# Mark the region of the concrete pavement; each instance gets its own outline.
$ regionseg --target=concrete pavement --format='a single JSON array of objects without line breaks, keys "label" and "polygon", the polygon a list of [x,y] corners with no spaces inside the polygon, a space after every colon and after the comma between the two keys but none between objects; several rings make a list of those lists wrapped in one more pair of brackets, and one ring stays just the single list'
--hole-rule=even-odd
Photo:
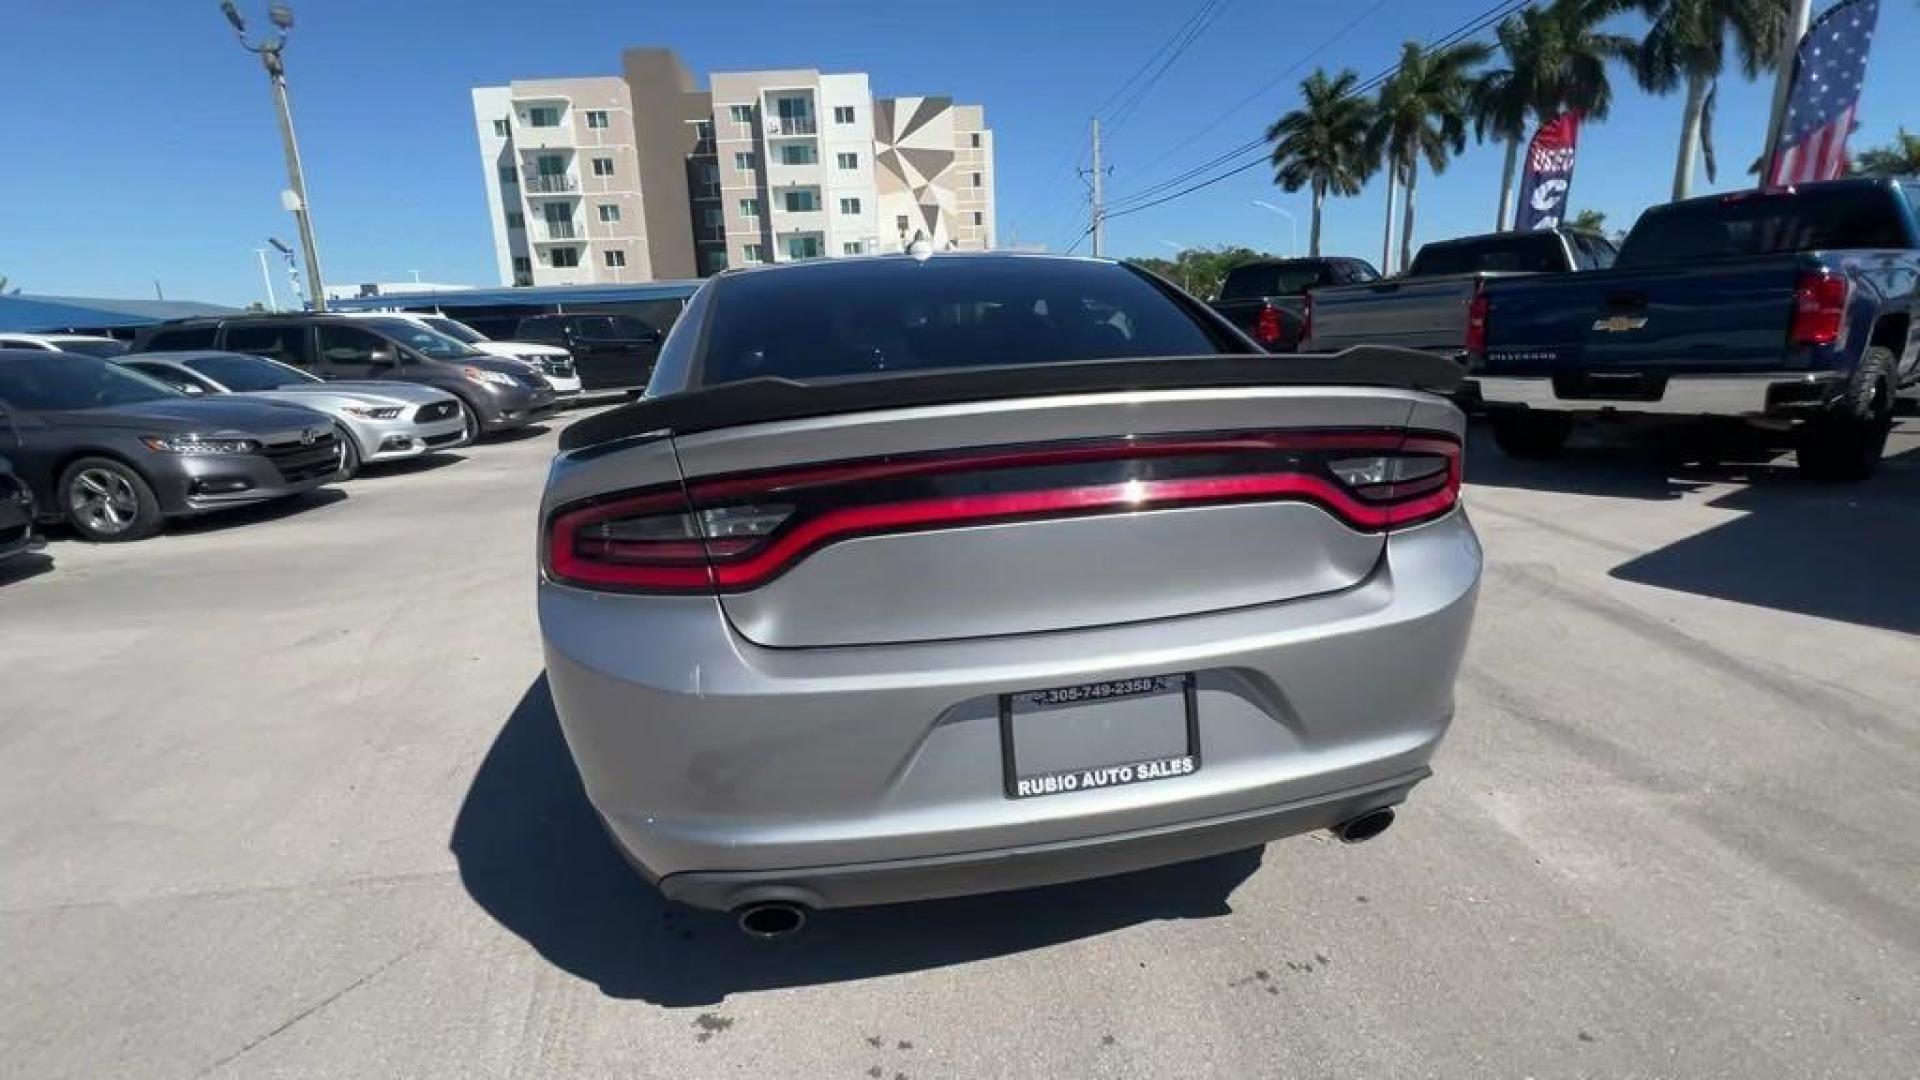
[{"label": "concrete pavement", "polygon": [[1920,1053],[1920,435],[1908,420],[1883,477],[1859,488],[1811,488],[1776,467],[1674,467],[1647,454],[1585,448],[1563,463],[1518,464],[1475,450],[1468,499],[1491,563],[1451,740],[1392,832],[1359,848],[1309,836],[1252,854],[1058,889],[819,917],[804,937],[772,947],[745,942],[723,917],[668,911],[610,852],[578,791],[545,694],[532,609],[533,511],[553,433],[463,450],[458,461],[382,472],[299,505],[195,523],[138,546],[52,545],[46,558],[0,569],[0,1077],[519,1077],[1442,1076],[1911,1076]]}]

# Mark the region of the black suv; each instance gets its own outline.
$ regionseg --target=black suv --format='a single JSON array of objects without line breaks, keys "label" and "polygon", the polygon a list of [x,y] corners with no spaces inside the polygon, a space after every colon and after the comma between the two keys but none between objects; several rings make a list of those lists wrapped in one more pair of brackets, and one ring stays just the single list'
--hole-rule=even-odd
[{"label": "black suv", "polygon": [[556,409],[555,391],[541,376],[516,362],[489,356],[405,318],[293,313],[179,320],[144,328],[135,339],[134,352],[166,352],[214,349],[262,356],[297,367],[329,380],[367,381],[398,380],[444,389],[460,400],[470,437],[515,428],[550,417]]},{"label": "black suv", "polygon": [[510,339],[563,347],[571,353],[585,393],[644,387],[648,383],[663,338],[659,331],[636,316],[614,313],[582,313],[574,314],[545,314],[522,317]]}]

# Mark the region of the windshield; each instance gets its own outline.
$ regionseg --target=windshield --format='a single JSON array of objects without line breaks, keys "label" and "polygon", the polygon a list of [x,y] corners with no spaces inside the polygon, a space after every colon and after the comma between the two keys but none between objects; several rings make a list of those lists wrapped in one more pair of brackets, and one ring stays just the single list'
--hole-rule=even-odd
[{"label": "windshield", "polygon": [[141,403],[184,396],[151,378],[98,359],[71,353],[45,352],[13,354],[0,361],[0,399],[14,406],[34,410],[78,410]]},{"label": "windshield", "polygon": [[1617,269],[1827,249],[1899,248],[1909,245],[1902,213],[1889,188],[1862,185],[1805,189],[1767,194],[1745,193],[1653,207],[1640,216],[1613,264]]},{"label": "windshield", "polygon": [[702,380],[705,385],[767,375],[798,379],[900,371],[919,371],[977,366],[1058,363],[1097,359],[1207,355],[1232,350],[1176,301],[1141,274],[1114,264],[1060,258],[940,258],[919,266],[895,260],[822,264],[800,271],[751,273],[717,283]]},{"label": "windshield", "polygon": [[1329,283],[1329,268],[1323,263],[1277,264],[1250,265],[1236,268],[1228,273],[1219,295],[1219,300],[1253,299],[1268,296],[1295,296]]},{"label": "windshield", "polygon": [[55,339],[53,343],[59,351],[101,358],[107,358],[121,355],[129,351],[128,345],[119,341],[107,339]]},{"label": "windshield", "polygon": [[365,321],[367,325],[419,354],[435,360],[454,360],[475,358],[484,356],[464,343],[408,319],[400,318],[377,318]]},{"label": "windshield", "polygon": [[1406,275],[1410,277],[1428,277],[1477,273],[1560,272],[1568,269],[1567,259],[1558,236],[1550,231],[1477,238],[1466,241],[1426,245],[1420,249]]},{"label": "windshield", "polygon": [[181,362],[188,368],[209,378],[234,392],[262,391],[319,383],[323,380],[278,362],[253,356],[231,354],[227,355],[195,357]]},{"label": "windshield", "polygon": [[483,342],[489,339],[465,324],[450,318],[437,316],[433,317],[424,317],[420,320],[434,330],[457,341],[468,344]]}]

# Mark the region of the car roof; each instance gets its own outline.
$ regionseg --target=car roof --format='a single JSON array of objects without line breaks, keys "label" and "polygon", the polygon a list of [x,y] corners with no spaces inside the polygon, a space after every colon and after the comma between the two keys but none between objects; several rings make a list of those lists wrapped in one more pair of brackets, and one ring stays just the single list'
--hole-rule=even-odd
[{"label": "car roof", "polygon": [[1118,260],[1037,252],[963,251],[934,253],[924,258],[908,254],[895,254],[813,259],[800,262],[765,264],[725,270],[714,280],[772,273],[796,275],[800,273],[855,273],[882,265],[905,266],[927,262],[941,264],[968,262],[991,263],[1044,261],[1065,264],[1100,264],[1118,266]]},{"label": "car roof", "polygon": [[0,337],[15,339],[30,340],[50,343],[64,341],[117,341],[117,339],[102,335],[96,335],[65,333],[49,333],[0,331]]}]

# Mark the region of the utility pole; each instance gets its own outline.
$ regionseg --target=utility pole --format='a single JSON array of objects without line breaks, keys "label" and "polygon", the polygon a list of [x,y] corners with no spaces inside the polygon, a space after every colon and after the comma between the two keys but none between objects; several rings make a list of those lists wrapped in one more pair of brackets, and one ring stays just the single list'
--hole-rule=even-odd
[{"label": "utility pole", "polygon": [[1778,64],[1778,74],[1764,146],[1766,151],[1761,163],[1760,187],[1766,185],[1782,130],[1787,101],[1795,71],[1798,46],[1809,28],[1811,0],[1792,0],[1789,18],[1785,27]]},{"label": "utility pole", "polygon": [[1105,213],[1103,193],[1103,182],[1105,171],[1103,167],[1100,126],[1099,118],[1092,119],[1092,170],[1082,170],[1082,175],[1091,175],[1091,232],[1093,240],[1093,256],[1104,257],[1104,233]]},{"label": "utility pole", "polygon": [[246,25],[233,0],[221,0],[221,10],[234,29],[242,47],[260,56],[271,83],[291,190],[282,201],[295,217],[307,268],[309,306],[316,312],[325,311],[325,292],[319,258],[312,228],[310,208],[302,165],[290,110],[284,66],[281,55],[294,20],[292,10],[286,3],[274,3],[269,6],[269,17],[278,32],[257,44],[247,40]]},{"label": "utility pole", "polygon": [[266,249],[255,247],[254,252],[257,257],[267,298],[267,311],[278,311],[277,299],[273,288],[266,258]]}]

